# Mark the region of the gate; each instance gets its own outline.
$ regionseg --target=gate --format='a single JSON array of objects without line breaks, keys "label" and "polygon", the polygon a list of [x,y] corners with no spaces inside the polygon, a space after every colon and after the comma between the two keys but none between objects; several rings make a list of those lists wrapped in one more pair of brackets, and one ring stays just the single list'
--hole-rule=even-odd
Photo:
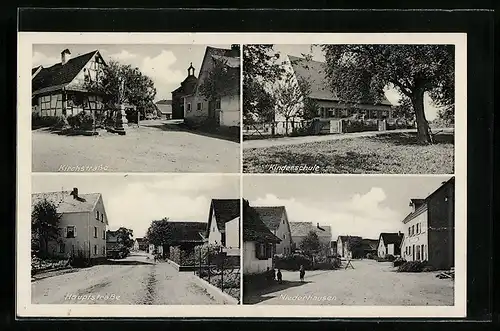
[{"label": "gate", "polygon": [[203,245],[195,247],[196,261],[196,270],[194,271],[195,275],[203,279],[209,283],[215,286],[225,293],[226,293],[240,301],[240,256],[229,256],[218,247],[208,246]]},{"label": "gate", "polygon": [[342,133],[342,120],[330,120],[330,132],[328,132],[334,134],[338,133]]}]

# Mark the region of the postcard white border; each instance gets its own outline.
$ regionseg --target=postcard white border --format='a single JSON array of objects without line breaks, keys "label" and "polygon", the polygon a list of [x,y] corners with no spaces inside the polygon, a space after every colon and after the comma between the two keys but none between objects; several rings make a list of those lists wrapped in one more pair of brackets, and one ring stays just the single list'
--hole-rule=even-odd
[{"label": "postcard white border", "polygon": [[[466,214],[467,124],[466,120],[467,108],[467,90],[466,49],[467,37],[465,33],[204,33],[74,33],[20,32],[18,36],[18,83],[17,102],[18,116],[17,131],[18,157],[17,179],[16,286],[16,311],[18,317],[60,317],[64,318],[87,317],[99,318],[106,317],[254,317],[262,318],[274,317],[346,318],[365,317],[377,318],[382,317],[466,317],[466,253],[467,243]],[[101,305],[53,305],[31,304],[30,253],[30,231],[29,220],[31,185],[31,103],[27,104],[31,97],[30,73],[32,61],[32,44],[191,44],[364,44],[454,44],[456,57],[455,86],[456,105],[455,120],[455,175],[456,179],[455,268],[456,272],[455,285],[455,306],[272,306],[246,305],[232,306],[228,305],[198,306],[189,306]]]}]

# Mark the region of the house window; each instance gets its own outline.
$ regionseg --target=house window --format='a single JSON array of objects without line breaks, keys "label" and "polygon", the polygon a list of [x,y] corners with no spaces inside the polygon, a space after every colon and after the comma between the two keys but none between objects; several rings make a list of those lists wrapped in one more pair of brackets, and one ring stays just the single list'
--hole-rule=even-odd
[{"label": "house window", "polygon": [[98,251],[98,246],[96,245],[94,245],[94,255],[95,255],[99,254],[97,253]]},{"label": "house window", "polygon": [[408,249],[408,255],[411,255],[412,253],[411,246],[409,246]]},{"label": "house window", "polygon": [[106,233],[104,229],[102,232],[102,239],[105,239],[105,233]]},{"label": "house window", "polygon": [[105,256],[106,255],[105,250],[105,246],[103,246],[102,249],[102,255]]},{"label": "house window", "polygon": [[411,227],[409,227],[408,230],[408,236],[411,236]]},{"label": "house window", "polygon": [[415,227],[416,226],[412,225],[412,230],[411,231],[413,236],[415,233]]},{"label": "house window", "polygon": [[63,243],[59,243],[59,253],[65,253],[65,244]]},{"label": "house window", "polygon": [[283,234],[283,239],[287,238],[286,237],[286,234]]},{"label": "house window", "polygon": [[191,103],[187,103],[187,110],[188,112],[191,111]]},{"label": "house window", "polygon": [[271,256],[272,250],[270,245],[266,244],[259,243],[257,244],[256,245],[256,258],[261,260],[270,258]]},{"label": "house window", "polygon": [[94,227],[94,238],[97,238],[98,236],[98,228],[96,227]]},{"label": "house window", "polygon": [[76,237],[76,233],[75,228],[74,226],[67,226],[66,231],[66,238],[74,238]]},{"label": "house window", "polygon": [[101,222],[104,222],[103,216],[103,212],[102,214],[101,212],[100,217]]},{"label": "house window", "polygon": [[416,259],[419,260],[420,260],[420,245],[417,245],[416,248]]},{"label": "house window", "polygon": [[96,220],[97,220],[101,219],[99,217],[99,212],[100,211],[96,210]]},{"label": "house window", "polygon": [[215,105],[216,109],[221,109],[221,100],[219,99],[218,98]]},{"label": "house window", "polygon": [[419,231],[419,223],[417,223],[416,226],[416,232],[418,235]]},{"label": "house window", "polygon": [[201,111],[202,109],[202,103],[197,103],[197,111]]}]

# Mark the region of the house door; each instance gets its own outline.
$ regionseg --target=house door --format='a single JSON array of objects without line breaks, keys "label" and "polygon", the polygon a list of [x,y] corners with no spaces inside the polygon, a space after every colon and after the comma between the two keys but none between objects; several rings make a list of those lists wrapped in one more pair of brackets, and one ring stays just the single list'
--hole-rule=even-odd
[{"label": "house door", "polygon": [[379,120],[378,123],[378,130],[381,131],[385,131],[386,129],[386,121],[385,119],[383,120]]}]

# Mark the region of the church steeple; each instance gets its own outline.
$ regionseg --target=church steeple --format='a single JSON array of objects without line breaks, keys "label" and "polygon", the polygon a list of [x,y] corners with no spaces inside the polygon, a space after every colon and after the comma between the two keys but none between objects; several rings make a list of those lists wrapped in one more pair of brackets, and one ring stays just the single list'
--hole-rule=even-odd
[{"label": "church steeple", "polygon": [[191,61],[190,66],[188,69],[188,76],[194,76],[194,73],[195,69],[192,64],[192,63]]}]

